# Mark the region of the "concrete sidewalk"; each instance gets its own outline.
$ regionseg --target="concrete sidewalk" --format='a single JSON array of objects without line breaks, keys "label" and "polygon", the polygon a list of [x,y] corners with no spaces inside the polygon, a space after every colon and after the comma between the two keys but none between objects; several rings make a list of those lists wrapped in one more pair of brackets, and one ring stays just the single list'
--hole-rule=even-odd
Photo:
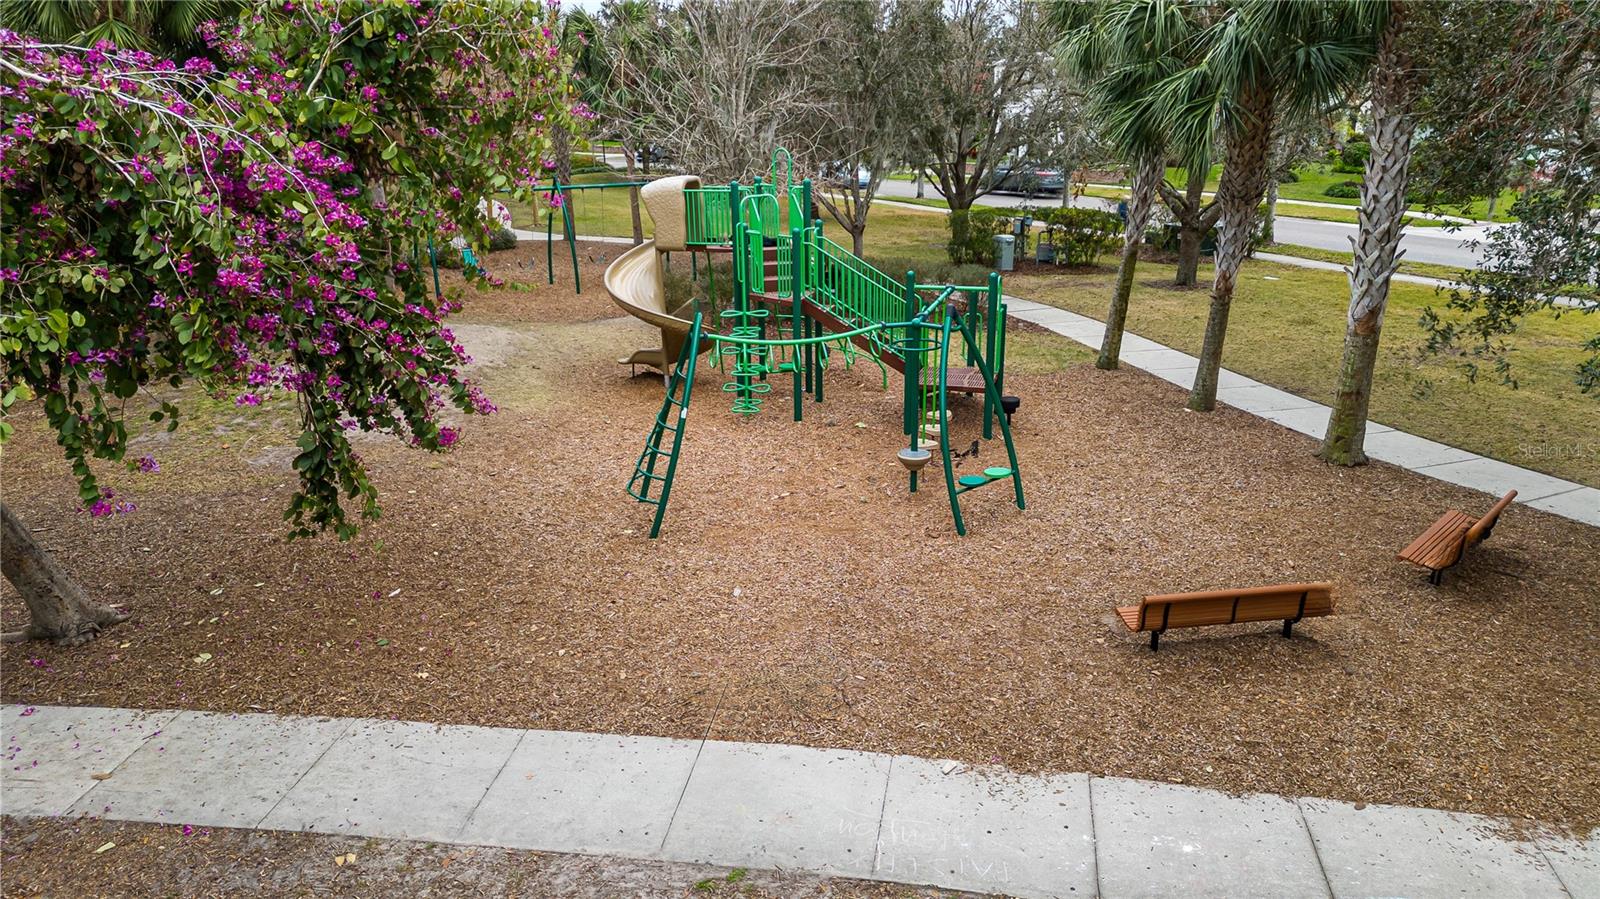
[{"label": "concrete sidewalk", "polygon": [[118,820],[317,832],[768,868],[802,868],[826,874],[1025,896],[1345,897],[1360,896],[1600,897],[1600,830],[1583,840],[1510,838],[1502,821],[1439,811],[1260,795],[1232,796],[1204,789],[1080,774],[1034,777],[905,756],[793,746],[349,719],[10,705],[0,709],[4,764],[0,796],[5,814],[32,816],[88,815]]},{"label": "concrete sidewalk", "polygon": [[[1518,491],[1517,502],[1600,528],[1600,489],[1571,482],[1420,437],[1371,421],[1368,425],[1365,449],[1369,457],[1447,482],[1475,489],[1498,498],[1513,488]],[[1219,377],[1218,400],[1317,439],[1323,438],[1331,411],[1330,407],[1223,369]],[[1199,365],[1196,357],[1127,332],[1122,343],[1121,362],[1190,390]],[[1007,296],[1009,315],[1035,324],[1097,350],[1104,334],[1103,322],[1043,303]]]}]

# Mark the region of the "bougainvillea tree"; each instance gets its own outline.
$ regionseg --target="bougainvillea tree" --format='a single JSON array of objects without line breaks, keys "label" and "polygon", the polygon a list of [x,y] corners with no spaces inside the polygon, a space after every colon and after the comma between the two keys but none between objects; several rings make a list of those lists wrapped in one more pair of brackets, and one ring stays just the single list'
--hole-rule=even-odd
[{"label": "bougainvillea tree", "polygon": [[[441,415],[492,412],[490,401],[459,371],[467,357],[444,322],[454,303],[437,295],[427,266],[427,241],[459,226],[480,246],[490,231],[479,201],[503,189],[526,196],[546,166],[552,135],[576,119],[553,34],[554,8],[491,0],[437,3],[420,0],[280,3],[250,8],[238,21],[207,27],[210,55],[179,62],[112,47],[75,48],[0,32],[0,291],[0,399],[7,415],[36,406],[59,441],[87,512],[97,517],[130,509],[107,481],[106,463],[149,467],[152,459],[128,460],[129,415],[177,427],[172,389],[189,384],[247,407],[276,392],[296,397],[303,429],[294,463],[300,486],[285,513],[293,537],[333,530],[343,539],[378,512],[376,491],[346,435],[355,430],[388,432],[424,450],[446,450],[460,435]],[[93,602],[42,553],[7,508],[5,573],[28,603],[33,623],[14,637],[86,640],[121,614]],[[13,436],[13,426],[0,418],[0,440]]]}]

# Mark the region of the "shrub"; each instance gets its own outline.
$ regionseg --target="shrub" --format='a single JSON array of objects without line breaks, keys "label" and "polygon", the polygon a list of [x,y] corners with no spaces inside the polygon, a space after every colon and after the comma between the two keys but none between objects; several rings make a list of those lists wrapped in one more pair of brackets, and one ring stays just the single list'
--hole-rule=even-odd
[{"label": "shrub", "polygon": [[1295,183],[1300,180],[1298,174],[1293,170],[1286,170],[1278,176],[1278,183]]},{"label": "shrub", "polygon": [[1092,265],[1100,255],[1113,250],[1121,244],[1124,226],[1120,216],[1107,211],[1079,208],[1055,208],[1042,215],[1045,227],[1044,237],[1056,250],[1057,264],[1080,265]]},{"label": "shrub", "polygon": [[1339,198],[1358,199],[1361,194],[1361,181],[1347,180],[1330,185],[1324,189],[1323,194],[1328,197]]},{"label": "shrub", "polygon": [[488,248],[492,251],[500,251],[514,249],[517,244],[517,238],[514,232],[508,228],[502,227],[490,237]]},{"label": "shrub", "polygon": [[995,262],[994,238],[997,234],[1010,233],[1011,218],[989,208],[975,208],[966,210],[953,210],[947,218],[950,237],[947,247],[947,254],[951,262],[957,264],[976,264],[992,266]]},{"label": "shrub", "polygon": [[902,279],[907,271],[915,271],[918,283],[935,284],[981,285],[986,283],[991,267],[972,263],[960,264],[949,262],[931,262],[926,259],[916,259],[905,257],[888,257],[870,256],[866,259],[872,266],[898,280]]},{"label": "shrub", "polygon": [[1337,162],[1334,167],[1335,172],[1348,173],[1359,172],[1363,171],[1371,151],[1370,144],[1364,140],[1350,142],[1340,151]]}]

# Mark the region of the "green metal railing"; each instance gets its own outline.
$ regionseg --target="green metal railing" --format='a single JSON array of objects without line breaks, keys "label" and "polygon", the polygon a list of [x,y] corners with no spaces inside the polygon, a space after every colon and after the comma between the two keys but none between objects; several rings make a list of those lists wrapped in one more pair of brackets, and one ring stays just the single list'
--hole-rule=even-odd
[{"label": "green metal railing", "polygon": [[685,190],[686,228],[686,244],[697,246],[719,246],[728,244],[732,241],[733,229],[732,206],[730,202],[731,192],[729,186],[715,186]]},{"label": "green metal railing", "polygon": [[[853,325],[904,320],[905,302],[904,286],[837,243],[819,235],[812,244],[814,256],[808,287],[818,293],[824,305],[840,319]],[[898,355],[893,344],[906,338],[904,333],[881,334],[874,341],[887,354]]]}]

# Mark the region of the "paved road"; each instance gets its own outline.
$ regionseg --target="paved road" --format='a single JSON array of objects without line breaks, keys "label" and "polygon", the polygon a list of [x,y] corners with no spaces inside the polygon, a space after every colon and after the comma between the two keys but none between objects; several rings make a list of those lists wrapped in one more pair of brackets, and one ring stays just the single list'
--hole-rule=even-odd
[{"label": "paved road", "polygon": [[[1411,261],[1475,268],[1480,257],[1466,246],[1464,242],[1483,237],[1486,229],[1481,226],[1465,226],[1453,234],[1438,228],[1408,228],[1402,238],[1402,247],[1406,252],[1405,258]],[[1348,253],[1351,249],[1350,239],[1357,233],[1355,225],[1280,215],[1275,218],[1275,236],[1279,242]],[[915,183],[885,180],[880,189],[880,196],[895,198],[915,198]],[[978,204],[1000,207],[1015,207],[1030,202],[1021,196],[991,194],[979,199]],[[1093,207],[1115,209],[1115,201],[1085,196],[1076,202]],[[926,196],[936,198],[941,196],[931,184],[926,186]],[[1033,205],[1059,202],[1053,198],[1040,198]]]}]

